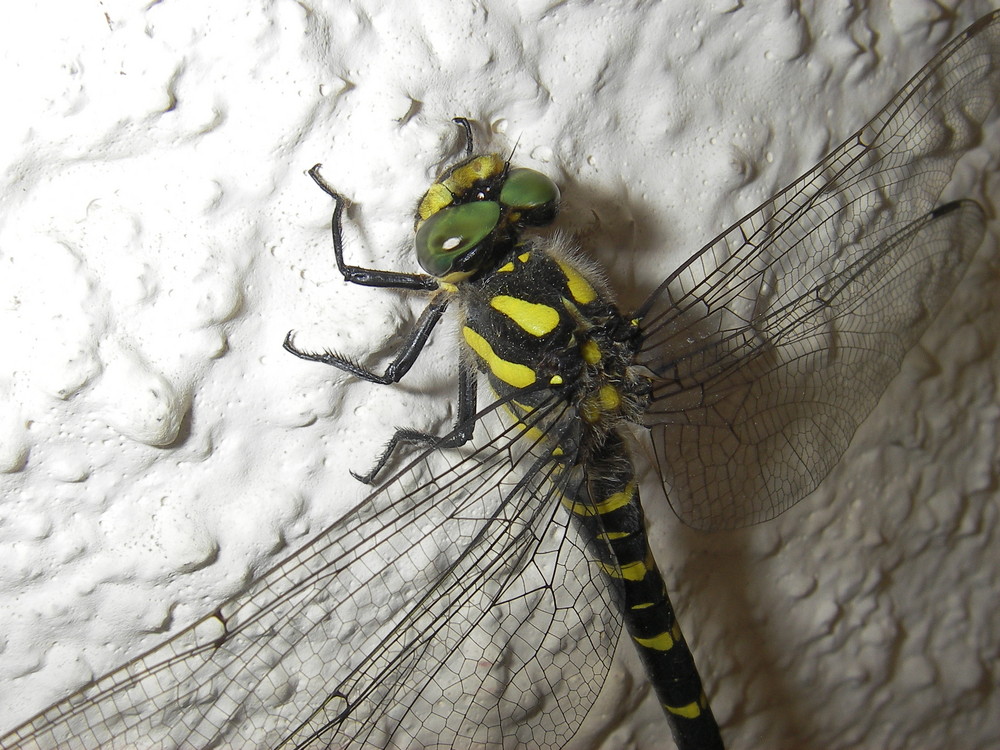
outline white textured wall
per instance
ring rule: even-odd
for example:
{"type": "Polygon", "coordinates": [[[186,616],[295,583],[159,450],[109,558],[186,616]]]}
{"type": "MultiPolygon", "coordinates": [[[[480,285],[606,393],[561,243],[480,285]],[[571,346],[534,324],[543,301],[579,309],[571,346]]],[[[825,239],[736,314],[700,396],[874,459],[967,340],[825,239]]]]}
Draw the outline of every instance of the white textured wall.
{"type": "MultiPolygon", "coordinates": [[[[518,141],[517,160],[551,174],[562,186],[568,210],[560,221],[605,265],[628,305],[711,236],[801,172],[876,110],[940,45],[993,4],[985,2],[810,3],[673,1],[669,3],[495,2],[159,2],[142,9],[118,0],[64,2],[7,7],[0,29],[0,159],[0,731],[9,728],[96,674],[116,666],[243,588],[245,581],[327,524],[362,494],[346,471],[365,468],[395,424],[447,425],[453,355],[442,334],[401,387],[382,390],[282,353],[281,337],[295,327],[301,346],[329,346],[349,353],[388,352],[415,315],[417,301],[343,284],[334,267],[328,232],[330,203],[303,173],[319,160],[329,180],[356,202],[348,234],[356,263],[407,270],[411,207],[457,139],[450,117],[465,114],[493,130],[498,149],[518,141]]],[[[773,523],[736,533],[703,537],[683,529],[664,509],[650,508],[658,556],[732,748],[1000,748],[997,514],[1000,304],[995,241],[990,238],[957,297],[922,342],[833,475],[816,494],[773,523]]],[[[579,747],[661,748],[666,728],[631,654],[623,651],[579,747]]],[[[995,139],[990,171],[963,170],[966,192],[998,195],[995,139]]]]}

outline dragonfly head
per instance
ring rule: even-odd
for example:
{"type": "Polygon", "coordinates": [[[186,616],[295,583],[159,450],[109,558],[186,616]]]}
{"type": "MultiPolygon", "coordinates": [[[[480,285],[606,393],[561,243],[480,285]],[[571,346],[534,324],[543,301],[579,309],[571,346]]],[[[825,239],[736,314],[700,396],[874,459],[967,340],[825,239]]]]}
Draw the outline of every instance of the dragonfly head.
{"type": "Polygon", "coordinates": [[[513,167],[499,154],[472,156],[447,170],[425,193],[418,206],[415,227],[415,248],[420,266],[433,276],[454,283],[488,270],[516,244],[524,228],[543,226],[552,222],[556,214],[560,193],[554,182],[542,173],[527,168],[513,167]]]}

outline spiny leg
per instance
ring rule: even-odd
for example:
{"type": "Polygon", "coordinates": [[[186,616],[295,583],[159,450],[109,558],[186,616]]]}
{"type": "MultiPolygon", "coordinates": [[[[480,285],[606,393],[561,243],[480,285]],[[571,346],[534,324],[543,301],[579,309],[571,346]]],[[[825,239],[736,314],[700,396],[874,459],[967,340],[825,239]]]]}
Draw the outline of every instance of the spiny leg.
{"type": "MultiPolygon", "coordinates": [[[[475,426],[474,414],[477,400],[476,375],[465,363],[460,361],[459,368],[459,393],[458,410],[453,431],[445,438],[411,428],[398,428],[376,461],[372,469],[362,476],[351,470],[352,476],[366,484],[372,484],[399,446],[410,445],[435,446],[441,448],[456,448],[466,444],[472,437],[475,426]]],[[[397,356],[381,376],[371,372],[353,361],[329,351],[316,353],[299,350],[292,344],[293,332],[288,333],[283,345],[286,350],[299,358],[333,366],[370,382],[387,385],[399,381],[407,372],[426,343],[429,334],[447,307],[448,297],[432,302],[423,312],[416,328],[411,334],[397,356]]]]}
{"type": "MultiPolygon", "coordinates": [[[[393,360],[381,375],[370,371],[351,359],[330,351],[310,352],[298,349],[294,344],[294,331],[288,331],[282,348],[299,358],[333,366],[367,381],[379,384],[397,383],[409,371],[425,345],[430,334],[449,304],[450,295],[442,294],[435,296],[421,314],[416,325],[393,360]]],[[[331,223],[336,263],[346,282],[363,286],[393,288],[432,292],[441,289],[438,280],[432,276],[363,268],[347,264],[344,259],[342,225],[342,217],[346,199],[333,189],[319,174],[321,164],[317,164],[307,172],[314,182],[336,202],[331,223]]],[[[476,375],[460,362],[458,413],[454,429],[446,439],[413,429],[397,429],[372,469],[362,476],[352,471],[352,476],[369,485],[389,461],[399,445],[434,445],[444,448],[460,447],[470,440],[475,426],[473,417],[476,403],[476,375]]],[[[465,118],[455,118],[456,123],[463,127],[466,137],[466,152],[471,153],[473,143],[471,126],[465,118]]]]}
{"type": "Polygon", "coordinates": [[[474,141],[472,129],[470,121],[464,117],[456,117],[451,120],[463,129],[466,140],[465,149],[465,156],[470,157],[472,156],[474,145],[474,141]]]}
{"type": "Polygon", "coordinates": [[[283,343],[284,349],[299,358],[329,365],[350,373],[366,381],[385,385],[397,382],[407,373],[424,347],[431,332],[442,316],[450,300],[449,296],[443,295],[432,300],[422,313],[415,328],[410,334],[393,360],[386,368],[382,376],[374,373],[352,360],[328,350],[323,352],[310,352],[298,349],[293,343],[294,331],[289,331],[283,343]]]}
{"type": "Polygon", "coordinates": [[[344,260],[342,230],[342,213],[347,200],[334,190],[320,175],[321,164],[316,164],[307,173],[321,189],[334,200],[335,206],[332,218],[332,234],[337,266],[347,282],[370,287],[384,287],[425,291],[436,291],[440,286],[438,280],[428,275],[368,269],[346,264],[344,260]]]}
{"type": "Polygon", "coordinates": [[[363,476],[351,471],[352,477],[366,484],[373,484],[377,476],[400,447],[413,445],[446,449],[461,447],[471,439],[475,428],[475,414],[477,398],[476,374],[465,362],[460,362],[459,371],[459,391],[458,410],[453,431],[446,438],[413,429],[401,428],[397,429],[370,471],[363,476]]]}
{"type": "MultiPolygon", "coordinates": [[[[404,344],[401,350],[382,375],[371,372],[350,359],[329,351],[316,353],[299,350],[293,343],[294,333],[290,330],[282,344],[285,349],[299,358],[334,366],[367,381],[383,384],[398,382],[410,368],[424,346],[431,331],[440,319],[450,300],[446,294],[430,302],[421,315],[416,327],[404,344]]],[[[334,200],[335,206],[331,221],[333,242],[337,266],[347,282],[364,286],[407,289],[421,291],[435,291],[439,289],[439,283],[435,278],[427,275],[367,269],[347,264],[344,259],[342,225],[342,215],[346,200],[327,183],[319,173],[321,164],[317,164],[307,172],[317,185],[334,200]]]]}

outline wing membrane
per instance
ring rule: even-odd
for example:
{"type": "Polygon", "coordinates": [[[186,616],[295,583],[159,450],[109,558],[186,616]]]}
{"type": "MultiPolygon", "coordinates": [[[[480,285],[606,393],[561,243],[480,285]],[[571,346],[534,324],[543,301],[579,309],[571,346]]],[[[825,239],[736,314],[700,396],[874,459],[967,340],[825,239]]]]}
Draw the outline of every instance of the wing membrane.
{"type": "Polygon", "coordinates": [[[552,449],[577,423],[563,402],[551,398],[528,424],[508,424],[498,416],[499,402],[477,414],[477,445],[466,451],[428,451],[382,487],[352,513],[266,574],[243,594],[161,646],[82,689],[3,738],[2,747],[34,748],[237,747],[502,747],[516,740],[537,747],[557,747],[574,732],[600,687],[620,628],[620,616],[609,601],[612,594],[559,505],[560,494],[572,494],[580,476],[569,455],[554,461],[552,449]],[[553,657],[573,641],[584,644],[561,663],[553,657]]]}
{"type": "Polygon", "coordinates": [[[656,290],[640,312],[646,340],[638,359],[659,377],[645,422],[651,426],[667,494],[677,515],[687,524],[704,529],[732,528],[773,518],[813,490],[835,464],[895,373],[902,359],[949,296],[981,242],[984,220],[977,204],[961,202],[935,207],[959,157],[980,140],[982,123],[1000,95],[1000,13],[983,18],[946,46],[868,123],[805,175],[703,248],[656,290]]]}

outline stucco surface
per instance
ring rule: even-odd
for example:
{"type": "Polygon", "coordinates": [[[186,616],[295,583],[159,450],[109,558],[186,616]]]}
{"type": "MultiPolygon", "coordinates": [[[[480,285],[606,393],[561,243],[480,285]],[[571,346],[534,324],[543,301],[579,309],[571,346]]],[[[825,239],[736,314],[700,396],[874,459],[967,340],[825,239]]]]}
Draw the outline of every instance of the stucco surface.
{"type": "MultiPolygon", "coordinates": [[[[280,342],[291,328],[303,347],[328,347],[374,363],[384,361],[420,311],[418,298],[345,285],[334,266],[329,236],[330,202],[304,174],[315,162],[352,203],[346,229],[354,263],[409,271],[412,205],[459,143],[451,116],[473,118],[484,147],[516,151],[516,161],[550,174],[563,188],[560,224],[605,269],[625,308],[634,307],[681,260],[807,168],[861,124],[947,40],[992,6],[990,2],[810,3],[422,2],[157,2],[144,7],[108,1],[11,6],[0,29],[0,160],[0,730],[7,730],[90,679],[123,663],[247,587],[248,581],[340,516],[364,494],[347,472],[366,468],[396,424],[445,430],[454,408],[454,338],[446,325],[398,388],[374,386],[284,354],[280,342]]],[[[1000,558],[997,554],[1000,290],[995,222],[971,270],[825,484],[773,523],[735,532],[703,536],[680,525],[653,491],[646,491],[652,541],[727,740],[732,748],[999,748],[1000,558]]],[[[631,650],[621,647],[602,696],[573,747],[661,748],[668,731],[631,650]]],[[[995,126],[989,143],[959,168],[953,193],[977,197],[995,218],[1000,150],[995,126]]]]}

